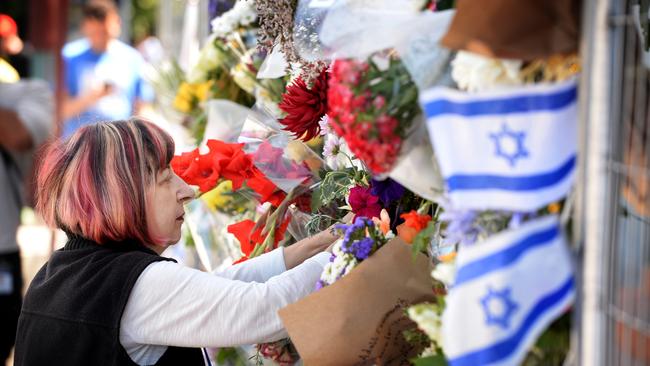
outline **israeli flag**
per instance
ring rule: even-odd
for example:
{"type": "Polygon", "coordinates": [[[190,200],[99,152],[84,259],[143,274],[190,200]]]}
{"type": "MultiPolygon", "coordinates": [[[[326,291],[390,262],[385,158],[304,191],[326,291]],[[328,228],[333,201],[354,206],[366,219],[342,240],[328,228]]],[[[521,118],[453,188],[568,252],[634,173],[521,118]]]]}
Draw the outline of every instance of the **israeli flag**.
{"type": "Polygon", "coordinates": [[[503,365],[517,365],[522,362],[527,352],[539,336],[552,321],[565,312],[573,301],[575,295],[574,280],[570,258],[557,216],[547,216],[527,223],[516,229],[500,233],[477,245],[464,247],[458,251],[456,279],[447,296],[442,321],[443,348],[450,366],[503,365]]]}
{"type": "Polygon", "coordinates": [[[427,118],[427,127],[453,206],[462,209],[502,209],[516,211],[532,211],[565,197],[573,181],[576,161],[577,139],[577,88],[575,80],[561,83],[530,85],[498,91],[471,94],[441,87],[430,89],[421,94],[420,100],[427,118]]]}

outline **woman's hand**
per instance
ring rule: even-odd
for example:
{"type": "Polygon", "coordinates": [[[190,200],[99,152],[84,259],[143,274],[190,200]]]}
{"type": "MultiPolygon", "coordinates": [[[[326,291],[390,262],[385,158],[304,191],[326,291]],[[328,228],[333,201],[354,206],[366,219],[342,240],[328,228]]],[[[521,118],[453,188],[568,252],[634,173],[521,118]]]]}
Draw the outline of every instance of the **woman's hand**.
{"type": "MultiPolygon", "coordinates": [[[[320,252],[327,250],[331,251],[331,246],[340,236],[333,230],[334,226],[333,224],[331,227],[313,236],[304,239],[288,247],[284,248],[284,255],[285,265],[288,270],[300,264],[305,260],[320,252]]],[[[345,223],[348,223],[352,220],[353,214],[348,214],[341,220],[345,223]]]]}
{"type": "Polygon", "coordinates": [[[290,246],[284,248],[284,255],[285,265],[288,270],[300,264],[305,260],[320,252],[321,252],[328,248],[338,237],[332,234],[329,229],[327,229],[313,236],[304,239],[290,246]]]}

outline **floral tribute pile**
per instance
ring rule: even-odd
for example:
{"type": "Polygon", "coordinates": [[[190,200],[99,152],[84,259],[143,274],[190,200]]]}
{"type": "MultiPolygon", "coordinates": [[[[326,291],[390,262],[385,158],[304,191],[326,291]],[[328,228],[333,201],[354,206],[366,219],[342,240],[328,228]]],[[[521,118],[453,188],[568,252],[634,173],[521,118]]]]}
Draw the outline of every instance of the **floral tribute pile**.
{"type": "MultiPolygon", "coordinates": [[[[414,65],[412,51],[428,56],[437,43],[420,39],[407,46],[398,43],[356,54],[343,47],[342,53],[323,51],[319,59],[307,59],[294,41],[295,32],[308,33],[317,45],[312,51],[327,47],[317,29],[327,23],[327,5],[303,20],[310,1],[236,0],[232,9],[211,21],[213,31],[202,50],[198,62],[173,83],[176,110],[183,115],[181,122],[191,133],[190,150],[175,157],[170,164],[178,176],[197,189],[208,215],[222,223],[224,229],[210,236],[211,249],[234,242],[239,256],[221,259],[233,265],[334,226],[340,238],[333,246],[330,260],[314,287],[316,292],[336,284],[396,236],[409,245],[414,255],[426,255],[435,267],[430,279],[437,301],[412,305],[406,312],[419,328],[403,337],[431,345],[414,363],[418,365],[441,365],[446,361],[441,331],[445,299],[454,279],[458,249],[478,245],[502,231],[515,229],[536,218],[561,212],[566,207],[562,199],[535,210],[467,209],[452,205],[448,187],[439,187],[442,194],[435,200],[424,198],[432,195],[409,190],[393,172],[399,164],[413,162],[409,145],[424,123],[425,108],[418,102],[424,91],[416,82],[427,65],[414,65]],[[227,100],[251,111],[243,127],[238,142],[218,140],[206,133],[210,100],[227,100]],[[248,130],[250,121],[261,109],[271,118],[260,123],[269,139],[259,141],[257,131],[248,130]],[[296,143],[315,154],[312,158],[297,157],[296,143]],[[312,29],[295,29],[296,24],[312,24],[312,29]]],[[[440,70],[445,75],[434,82],[468,94],[543,83],[555,83],[570,78],[580,70],[577,55],[553,55],[547,59],[521,60],[500,59],[461,50],[440,70]]],[[[566,317],[549,328],[526,362],[539,365],[563,359],[568,349],[566,317]],[[549,343],[549,334],[558,341],[549,343]]],[[[271,344],[257,345],[257,357],[270,359],[281,365],[293,365],[300,357],[289,339],[271,344]]],[[[451,8],[450,1],[402,1],[417,27],[422,27],[422,17],[451,8]]],[[[414,166],[411,179],[421,179],[417,171],[435,169],[436,153],[414,166]]],[[[234,362],[244,351],[220,350],[217,358],[223,362],[234,362]]],[[[405,25],[398,42],[409,43],[409,34],[422,30],[405,25]]],[[[378,1],[376,7],[395,7],[390,1],[378,1]]],[[[424,139],[428,151],[436,151],[430,140],[424,139]]],[[[365,38],[364,29],[357,29],[355,34],[365,38]]],[[[192,243],[196,230],[186,235],[192,243]]],[[[458,154],[462,156],[465,146],[458,146],[458,154]]],[[[215,121],[225,127],[229,122],[215,121]]]]}

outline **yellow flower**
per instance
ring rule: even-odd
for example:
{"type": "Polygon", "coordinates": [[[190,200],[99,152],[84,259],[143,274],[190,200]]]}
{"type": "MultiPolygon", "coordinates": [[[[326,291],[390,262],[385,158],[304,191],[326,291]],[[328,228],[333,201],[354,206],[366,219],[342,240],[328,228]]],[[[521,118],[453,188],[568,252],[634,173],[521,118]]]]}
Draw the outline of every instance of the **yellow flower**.
{"type": "Polygon", "coordinates": [[[195,84],[195,88],[194,92],[199,101],[203,101],[207,100],[210,94],[210,89],[212,85],[213,84],[211,80],[209,80],[203,83],[195,84]]]}
{"type": "Polygon", "coordinates": [[[202,195],[201,198],[204,202],[210,209],[214,210],[225,207],[231,200],[232,202],[232,197],[226,194],[232,192],[232,181],[228,180],[225,180],[220,183],[212,190],[202,195]]]}
{"type": "Polygon", "coordinates": [[[185,82],[183,82],[180,86],[173,102],[173,107],[182,112],[187,113],[191,112],[192,108],[192,102],[193,94],[192,89],[193,89],[191,85],[185,82]]]}
{"type": "Polygon", "coordinates": [[[173,103],[174,108],[182,112],[187,113],[191,112],[192,109],[191,104],[188,100],[182,98],[177,95],[173,103]]]}

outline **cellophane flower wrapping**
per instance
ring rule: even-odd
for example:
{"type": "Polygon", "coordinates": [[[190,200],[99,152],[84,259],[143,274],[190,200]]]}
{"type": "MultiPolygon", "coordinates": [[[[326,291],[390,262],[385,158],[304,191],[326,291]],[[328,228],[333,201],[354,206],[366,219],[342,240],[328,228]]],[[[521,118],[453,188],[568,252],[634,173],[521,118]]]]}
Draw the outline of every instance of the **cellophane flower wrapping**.
{"type": "Polygon", "coordinates": [[[318,171],[322,168],[324,163],[318,155],[301,141],[292,139],[286,132],[282,131],[283,127],[273,115],[262,107],[256,106],[254,113],[250,113],[243,126],[239,141],[245,143],[245,149],[252,156],[254,164],[267,177],[284,192],[288,193],[302,185],[308,186],[318,181],[318,171]]]}

